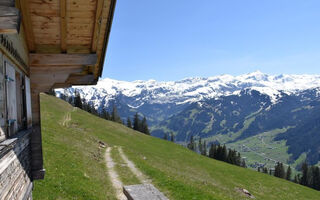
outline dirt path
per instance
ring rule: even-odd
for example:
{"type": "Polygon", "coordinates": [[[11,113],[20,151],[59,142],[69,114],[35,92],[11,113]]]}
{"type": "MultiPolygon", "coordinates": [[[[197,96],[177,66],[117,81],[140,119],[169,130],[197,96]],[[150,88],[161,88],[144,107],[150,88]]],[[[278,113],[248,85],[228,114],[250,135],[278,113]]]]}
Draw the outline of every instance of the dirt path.
{"type": "Polygon", "coordinates": [[[151,180],[138,169],[136,168],[134,163],[128,159],[126,155],[124,153],[121,147],[118,147],[118,150],[122,159],[126,164],[132,172],[139,180],[140,181],[143,183],[151,183],[151,180]]]}
{"type": "Polygon", "coordinates": [[[116,192],[116,196],[118,200],[127,200],[126,196],[123,193],[123,184],[119,178],[118,174],[117,173],[114,168],[115,164],[111,156],[111,152],[112,148],[111,147],[107,147],[105,157],[107,167],[109,176],[113,186],[116,192]]]}

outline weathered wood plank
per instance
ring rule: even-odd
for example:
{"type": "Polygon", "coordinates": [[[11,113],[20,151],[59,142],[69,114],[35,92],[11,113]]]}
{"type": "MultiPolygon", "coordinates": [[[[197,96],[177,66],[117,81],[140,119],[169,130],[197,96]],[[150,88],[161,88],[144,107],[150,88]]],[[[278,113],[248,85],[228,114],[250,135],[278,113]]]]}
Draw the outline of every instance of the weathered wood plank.
{"type": "Polygon", "coordinates": [[[0,6],[5,6],[14,7],[15,5],[15,0],[1,0],[0,2],[0,6]]]}
{"type": "Polygon", "coordinates": [[[53,89],[60,88],[68,88],[72,86],[71,84],[65,83],[57,83],[53,85],[53,89]]]}
{"type": "Polygon", "coordinates": [[[103,5],[104,1],[102,0],[97,0],[96,11],[95,23],[94,26],[92,38],[92,46],[91,48],[92,52],[96,52],[98,39],[100,30],[100,21],[102,13],[103,5]]]}
{"type": "Polygon", "coordinates": [[[64,54],[66,52],[67,48],[67,29],[66,12],[66,0],[60,0],[60,18],[61,16],[60,25],[60,30],[61,50],[64,54]]]}
{"type": "Polygon", "coordinates": [[[7,16],[14,16],[19,15],[19,11],[18,9],[14,7],[2,6],[0,4],[0,17],[7,16]]]}
{"type": "Polygon", "coordinates": [[[168,200],[160,191],[151,184],[143,184],[139,185],[123,186],[123,191],[126,196],[128,199],[129,200],[168,200]]]}
{"type": "Polygon", "coordinates": [[[32,25],[30,15],[29,5],[27,0],[20,0],[20,5],[22,13],[23,21],[23,25],[25,32],[28,46],[29,50],[29,51],[33,52],[35,51],[34,34],[32,29],[32,25]]]}
{"type": "Polygon", "coordinates": [[[103,16],[101,20],[101,30],[97,46],[97,49],[96,54],[97,52],[99,62],[94,69],[94,73],[96,77],[97,80],[102,74],[105,59],[106,51],[108,44],[109,39],[113,20],[115,9],[116,4],[116,0],[110,0],[105,3],[104,6],[103,12],[103,16]]]}
{"type": "Polygon", "coordinates": [[[41,65],[39,66],[48,65],[57,65],[55,66],[62,65],[68,65],[66,66],[75,65],[92,65],[96,64],[97,60],[97,55],[95,54],[30,54],[29,61],[31,66],[36,66],[41,65]]]}
{"type": "Polygon", "coordinates": [[[71,75],[67,80],[66,82],[70,84],[71,85],[87,85],[96,84],[94,75],[71,75]]]}
{"type": "Polygon", "coordinates": [[[0,34],[14,34],[19,33],[20,25],[20,13],[18,9],[13,7],[4,6],[0,6],[0,34]]]}

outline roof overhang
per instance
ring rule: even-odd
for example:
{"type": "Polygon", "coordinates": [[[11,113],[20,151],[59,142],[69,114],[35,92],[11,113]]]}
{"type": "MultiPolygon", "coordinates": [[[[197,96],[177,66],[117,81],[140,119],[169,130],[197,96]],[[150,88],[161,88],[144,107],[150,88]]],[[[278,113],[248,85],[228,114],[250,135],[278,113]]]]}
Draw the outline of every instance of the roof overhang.
{"type": "MultiPolygon", "coordinates": [[[[79,84],[84,85],[96,84],[102,73],[106,51],[110,34],[115,7],[117,0],[16,0],[16,7],[21,11],[22,19],[22,24],[29,54],[29,63],[30,69],[34,68],[38,69],[42,68],[47,69],[54,66],[68,67],[69,66],[76,66],[83,69],[72,74],[65,80],[66,86],[75,85],[79,84]]],[[[56,83],[55,85],[63,85],[63,83],[56,83]]]]}

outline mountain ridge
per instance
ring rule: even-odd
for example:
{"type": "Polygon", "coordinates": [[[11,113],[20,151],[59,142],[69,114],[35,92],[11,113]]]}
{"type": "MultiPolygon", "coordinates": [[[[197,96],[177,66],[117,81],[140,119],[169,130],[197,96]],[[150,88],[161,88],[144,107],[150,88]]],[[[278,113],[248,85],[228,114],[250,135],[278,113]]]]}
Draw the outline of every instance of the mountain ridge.
{"type": "Polygon", "coordinates": [[[99,103],[97,97],[102,96],[107,97],[107,100],[114,99],[115,96],[122,95],[133,99],[132,104],[127,104],[133,108],[137,108],[146,103],[154,104],[152,103],[171,103],[182,104],[196,102],[204,99],[208,99],[235,94],[238,94],[241,90],[249,88],[256,90],[271,97],[274,103],[276,102],[279,97],[281,91],[287,94],[295,93],[307,89],[320,88],[320,75],[290,75],[286,74],[276,75],[268,75],[259,71],[251,73],[237,76],[227,75],[214,76],[206,78],[194,77],[196,78],[187,78],[177,81],[161,81],[149,80],[145,81],[139,80],[130,82],[126,81],[119,81],[108,78],[101,79],[96,86],[87,86],[73,87],[79,89],[82,97],[83,98],[92,102],[97,106],[99,103]],[[143,97],[138,96],[143,94],[143,97]]]}

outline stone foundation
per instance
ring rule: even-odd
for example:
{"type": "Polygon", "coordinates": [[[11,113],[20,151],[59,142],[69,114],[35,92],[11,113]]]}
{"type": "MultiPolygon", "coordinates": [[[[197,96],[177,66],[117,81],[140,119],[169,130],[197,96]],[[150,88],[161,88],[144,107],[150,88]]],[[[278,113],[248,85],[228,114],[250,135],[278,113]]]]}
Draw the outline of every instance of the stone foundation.
{"type": "Polygon", "coordinates": [[[14,137],[6,140],[0,143],[0,200],[27,200],[32,199],[32,186],[33,188],[31,177],[31,153],[30,142],[31,130],[23,131],[19,133],[14,137]]]}

